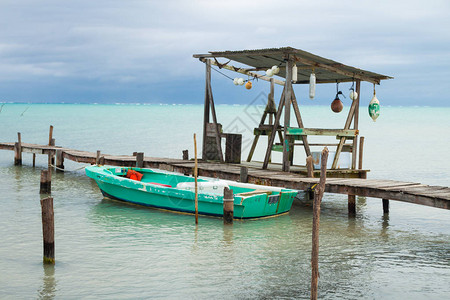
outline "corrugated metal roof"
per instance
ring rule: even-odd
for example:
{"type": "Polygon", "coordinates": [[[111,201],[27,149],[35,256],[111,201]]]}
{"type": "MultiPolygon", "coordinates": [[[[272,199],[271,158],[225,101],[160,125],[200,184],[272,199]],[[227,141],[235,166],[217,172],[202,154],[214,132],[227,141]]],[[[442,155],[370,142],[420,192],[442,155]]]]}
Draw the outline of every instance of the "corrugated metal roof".
{"type": "Polygon", "coordinates": [[[392,77],[353,67],[298,49],[290,47],[285,47],[281,48],[273,48],[235,51],[210,51],[209,54],[197,54],[193,57],[200,58],[205,58],[212,57],[216,58],[223,57],[249,66],[257,70],[265,70],[275,65],[280,66],[280,72],[276,75],[285,78],[286,74],[285,69],[285,62],[288,58],[294,60],[298,69],[298,78],[297,83],[309,83],[309,79],[312,69],[315,71],[317,83],[346,82],[358,79],[379,84],[381,80],[391,79],[392,77]]]}

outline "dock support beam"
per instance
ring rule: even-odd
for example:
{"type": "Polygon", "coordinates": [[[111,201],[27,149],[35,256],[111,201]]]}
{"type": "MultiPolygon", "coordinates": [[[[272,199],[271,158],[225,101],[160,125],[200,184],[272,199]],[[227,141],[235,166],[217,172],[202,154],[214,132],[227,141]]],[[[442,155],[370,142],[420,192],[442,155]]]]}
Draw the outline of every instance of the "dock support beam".
{"type": "Polygon", "coordinates": [[[389,212],[389,200],[387,199],[382,199],[383,208],[383,212],[384,214],[388,214],[389,212]]]}
{"type": "Polygon", "coordinates": [[[53,201],[53,197],[48,197],[41,200],[42,219],[43,239],[43,262],[46,264],[55,264],[55,255],[54,232],[54,218],[53,201]]]}
{"type": "Polygon", "coordinates": [[[356,214],[356,196],[354,195],[350,195],[349,193],[348,198],[348,212],[349,216],[355,216],[356,214]]]}
{"type": "Polygon", "coordinates": [[[51,194],[51,172],[48,170],[43,170],[41,171],[40,186],[40,194],[51,194]]]}
{"type": "Polygon", "coordinates": [[[22,165],[22,151],[21,138],[21,134],[22,133],[18,132],[18,141],[14,146],[15,156],[14,161],[14,165],[22,165]]]}
{"type": "Polygon", "coordinates": [[[292,76],[292,71],[293,63],[288,57],[288,61],[286,63],[286,75],[284,101],[284,130],[283,139],[284,137],[283,144],[283,154],[282,171],[286,172],[290,172],[290,151],[294,151],[292,150],[289,144],[289,140],[287,137],[287,130],[290,125],[290,109],[292,98],[292,82],[291,84],[292,76]]]}
{"type": "MultiPolygon", "coordinates": [[[[308,178],[312,178],[314,177],[313,164],[313,159],[311,155],[309,155],[306,159],[307,176],[308,178]]],[[[308,200],[313,200],[314,198],[314,193],[312,189],[308,189],[306,192],[307,194],[308,200]]]]}
{"type": "Polygon", "coordinates": [[[244,166],[241,166],[240,171],[240,182],[245,183],[249,182],[248,181],[248,168],[244,166]]]}
{"type": "Polygon", "coordinates": [[[136,159],[136,167],[141,168],[143,168],[144,164],[144,153],[142,152],[137,152],[136,159]]]}
{"type": "Polygon", "coordinates": [[[364,137],[362,136],[361,135],[360,140],[359,145],[360,143],[359,151],[359,156],[358,169],[361,170],[362,170],[363,166],[363,155],[364,141],[364,137]]]}
{"type": "Polygon", "coordinates": [[[64,161],[63,150],[59,149],[57,150],[56,151],[56,169],[57,173],[58,171],[63,172],[64,168],[64,161]]]}
{"type": "Polygon", "coordinates": [[[231,190],[227,187],[224,188],[223,205],[223,216],[224,224],[233,224],[234,205],[234,201],[233,190],[231,190]]]}

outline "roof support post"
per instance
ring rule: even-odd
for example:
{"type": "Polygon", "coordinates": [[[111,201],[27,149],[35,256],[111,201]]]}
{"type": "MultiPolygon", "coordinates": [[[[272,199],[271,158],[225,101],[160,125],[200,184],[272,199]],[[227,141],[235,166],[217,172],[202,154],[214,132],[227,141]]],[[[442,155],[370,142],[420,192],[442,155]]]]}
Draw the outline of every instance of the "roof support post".
{"type": "MultiPolygon", "coordinates": [[[[353,125],[353,129],[358,130],[359,122],[359,114],[360,94],[360,87],[361,81],[357,79],[356,84],[356,92],[358,95],[357,99],[355,99],[356,103],[354,118],[353,125]]],[[[353,141],[352,152],[352,160],[351,169],[356,169],[356,165],[357,151],[358,144],[357,139],[358,141],[358,136],[357,134],[353,141]]]]}
{"type": "Polygon", "coordinates": [[[209,122],[209,117],[210,109],[212,114],[213,122],[215,129],[215,136],[217,148],[217,152],[221,163],[225,162],[224,161],[221,145],[221,134],[218,126],[215,108],[212,92],[211,83],[211,62],[208,58],[205,63],[206,67],[206,75],[205,98],[204,117],[203,140],[202,159],[206,160],[207,157],[206,152],[207,127],[207,125],[209,122]]]}
{"type": "MultiPolygon", "coordinates": [[[[292,88],[292,103],[296,117],[298,126],[300,128],[304,128],[300,112],[294,91],[292,88]]],[[[307,136],[305,135],[301,137],[303,138],[302,139],[305,151],[307,157],[311,155],[311,153],[308,141],[307,140],[307,136]]],[[[294,149],[291,150],[294,151],[294,149]]]]}
{"type": "Polygon", "coordinates": [[[203,129],[202,151],[202,160],[206,160],[206,147],[207,127],[208,122],[209,124],[210,116],[210,109],[209,92],[209,88],[211,80],[211,69],[210,60],[206,60],[205,63],[206,68],[205,77],[205,93],[204,108],[203,129]]]}
{"type": "MultiPolygon", "coordinates": [[[[280,100],[278,108],[272,130],[269,137],[267,148],[264,161],[263,164],[262,169],[267,169],[269,161],[271,154],[273,144],[277,133],[277,129],[280,123],[281,113],[282,113],[285,100],[285,87],[283,90],[280,100]]],[[[283,142],[283,140],[280,141],[283,142]]]]}
{"type": "Polygon", "coordinates": [[[292,150],[289,144],[289,140],[287,136],[287,129],[290,125],[290,110],[292,95],[292,70],[293,64],[288,55],[288,59],[286,63],[286,78],[285,85],[284,104],[285,108],[284,117],[284,130],[283,151],[283,155],[282,170],[286,172],[290,172],[290,157],[289,152],[292,150]]]}
{"type": "MultiPolygon", "coordinates": [[[[358,94],[358,99],[353,101],[348,114],[344,129],[345,130],[349,129],[353,119],[354,119],[355,115],[356,108],[358,103],[359,96],[358,94]]],[[[331,169],[336,169],[339,159],[340,154],[342,150],[344,144],[346,140],[346,137],[341,137],[338,145],[336,151],[335,155],[331,169]]],[[[356,139],[357,135],[353,137],[355,143],[356,139]]]]}

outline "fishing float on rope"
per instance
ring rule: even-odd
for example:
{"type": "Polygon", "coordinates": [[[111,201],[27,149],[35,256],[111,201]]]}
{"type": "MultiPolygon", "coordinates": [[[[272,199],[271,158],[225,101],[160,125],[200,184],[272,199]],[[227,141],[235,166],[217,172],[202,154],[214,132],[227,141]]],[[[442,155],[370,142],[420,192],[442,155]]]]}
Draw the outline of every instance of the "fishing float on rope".
{"type": "Polygon", "coordinates": [[[380,103],[376,96],[375,83],[374,85],[373,97],[372,100],[370,102],[368,107],[369,115],[372,119],[375,122],[378,117],[379,117],[380,113],[380,103]]]}

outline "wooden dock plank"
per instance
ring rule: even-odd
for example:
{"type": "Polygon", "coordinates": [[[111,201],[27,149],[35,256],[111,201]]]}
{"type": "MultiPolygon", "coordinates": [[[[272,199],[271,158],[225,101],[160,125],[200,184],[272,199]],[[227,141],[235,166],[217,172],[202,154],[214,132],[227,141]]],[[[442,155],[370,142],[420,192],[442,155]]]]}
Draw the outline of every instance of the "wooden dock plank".
{"type": "MultiPolygon", "coordinates": [[[[379,179],[343,178],[327,178],[324,192],[354,195],[387,199],[400,201],[441,208],[450,209],[450,188],[441,186],[431,186],[418,183],[379,179]]],[[[245,165],[248,169],[248,182],[252,183],[270,185],[301,190],[309,189],[319,182],[319,178],[306,178],[302,172],[306,173],[306,169],[298,166],[292,167],[293,173],[281,172],[281,165],[271,164],[268,170],[261,170],[262,163],[225,164],[204,161],[199,163],[199,175],[234,180],[240,180],[240,167],[245,165]]],[[[64,158],[82,163],[95,164],[97,153],[54,146],[22,143],[22,151],[38,154],[51,154],[58,150],[62,150],[64,158]]],[[[188,174],[193,174],[194,162],[180,159],[149,157],[144,157],[144,167],[156,168],[188,174]]],[[[136,157],[131,155],[116,155],[102,154],[107,165],[124,166],[136,166],[136,157]]],[[[14,150],[14,143],[0,143],[0,150],[14,150]]],[[[328,170],[327,173],[341,173],[345,170],[328,170]]],[[[355,170],[349,170],[348,174],[355,170]]]]}

